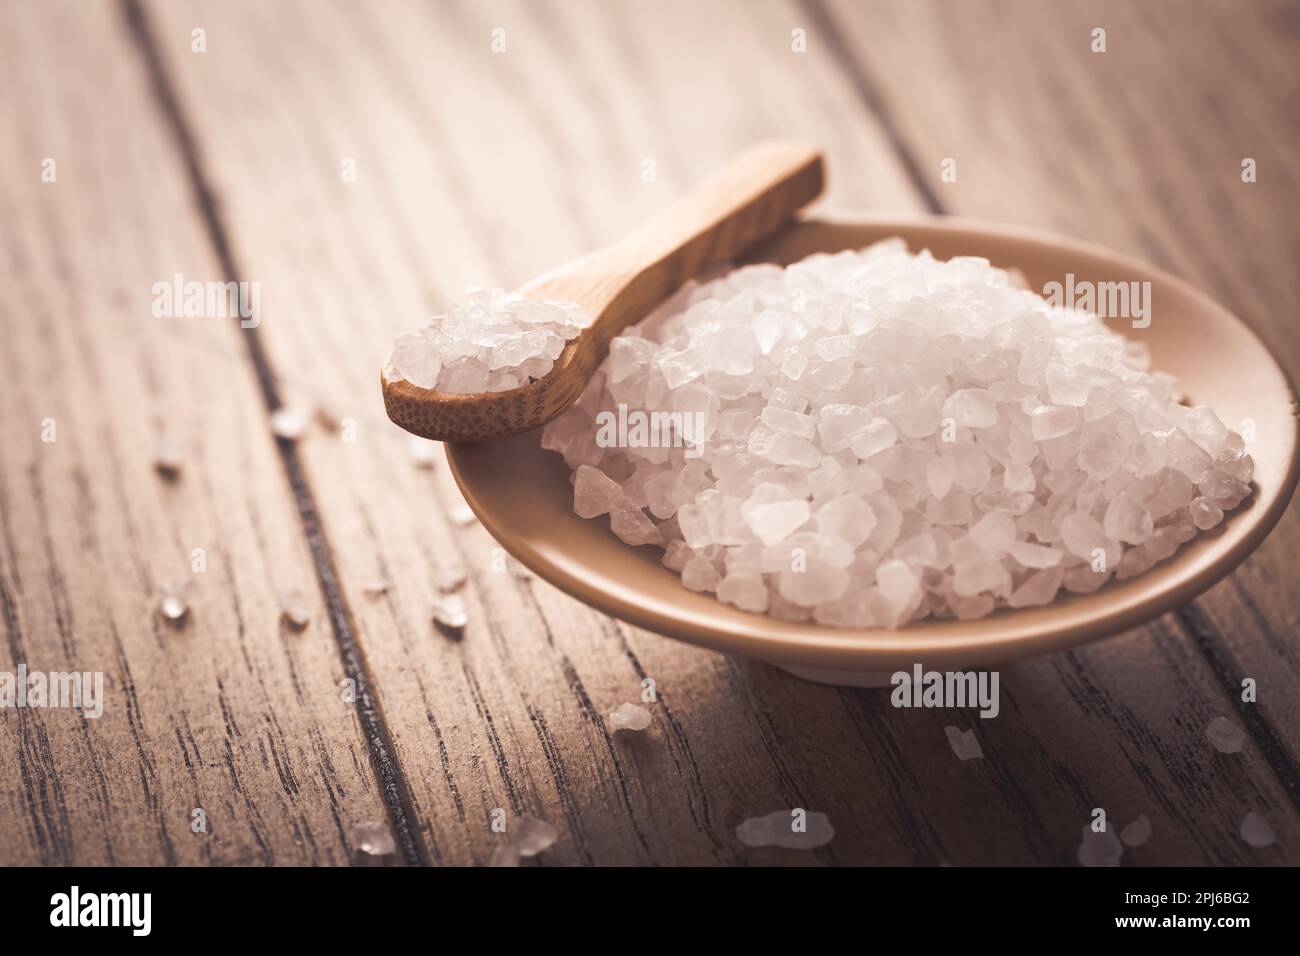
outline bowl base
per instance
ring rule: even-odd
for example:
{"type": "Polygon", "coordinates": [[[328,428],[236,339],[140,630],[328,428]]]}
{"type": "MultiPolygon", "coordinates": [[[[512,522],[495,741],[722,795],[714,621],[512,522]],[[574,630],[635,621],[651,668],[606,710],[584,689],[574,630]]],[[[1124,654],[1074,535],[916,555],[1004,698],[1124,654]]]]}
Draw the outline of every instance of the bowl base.
{"type": "Polygon", "coordinates": [[[892,671],[883,671],[793,666],[777,664],[778,668],[800,679],[816,683],[835,686],[865,688],[884,688],[892,686],[891,679],[892,671]]]}

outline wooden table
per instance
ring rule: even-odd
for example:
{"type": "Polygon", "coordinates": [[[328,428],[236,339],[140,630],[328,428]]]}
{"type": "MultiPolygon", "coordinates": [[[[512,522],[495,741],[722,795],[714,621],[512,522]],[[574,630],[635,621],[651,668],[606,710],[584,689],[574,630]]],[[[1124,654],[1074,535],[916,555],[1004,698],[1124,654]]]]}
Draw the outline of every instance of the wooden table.
{"type": "Polygon", "coordinates": [[[510,286],[629,229],[743,145],[774,134],[824,145],[832,177],[824,210],[941,212],[1039,226],[1133,253],[1191,279],[1260,330],[1295,377],[1300,371],[1296,109],[1300,68],[1300,7],[1294,2],[786,2],[215,2],[3,0],[0,51],[5,148],[0,151],[0,457],[0,668],[104,671],[107,705],[98,721],[67,710],[0,710],[0,864],[341,864],[351,859],[355,824],[386,819],[409,863],[483,864],[500,838],[489,830],[494,808],[553,821],[561,839],[537,864],[1070,864],[1095,806],[1118,827],[1145,813],[1154,834],[1125,864],[1300,863],[1300,603],[1294,567],[1300,532],[1295,509],[1240,571],[1183,609],[1098,645],[1004,667],[1001,717],[892,709],[885,694],[806,684],[768,666],[697,650],[618,623],[509,568],[482,527],[464,524],[445,464],[421,468],[381,409],[377,373],[393,337],[475,284],[510,286]],[[174,278],[260,283],[259,323],[153,315],[154,285],[174,278]],[[837,836],[821,850],[746,849],[734,834],[742,819],[796,806],[829,814],[837,836]],[[465,572],[469,625],[460,642],[437,634],[428,615],[441,575],[465,572]],[[660,694],[646,735],[610,735],[604,717],[650,676],[660,694]],[[309,403],[321,413],[297,443],[271,434],[269,409],[309,403]],[[1217,753],[1204,729],[1219,714],[1246,729],[1243,753],[1217,753]],[[179,629],[159,616],[160,589],[184,581],[190,612],[179,629]],[[958,762],[943,732],[949,723],[975,730],[985,759],[958,762]],[[1237,833],[1248,810],[1266,816],[1278,845],[1254,850],[1237,833]],[[165,438],[184,449],[183,473],[170,483],[154,471],[154,448],[165,438]],[[296,590],[309,597],[311,621],[299,632],[281,621],[282,602],[296,590]],[[1240,701],[1244,677],[1258,682],[1258,703],[1240,701]],[[1256,160],[1257,182],[1242,182],[1243,159],[1256,160]]]}

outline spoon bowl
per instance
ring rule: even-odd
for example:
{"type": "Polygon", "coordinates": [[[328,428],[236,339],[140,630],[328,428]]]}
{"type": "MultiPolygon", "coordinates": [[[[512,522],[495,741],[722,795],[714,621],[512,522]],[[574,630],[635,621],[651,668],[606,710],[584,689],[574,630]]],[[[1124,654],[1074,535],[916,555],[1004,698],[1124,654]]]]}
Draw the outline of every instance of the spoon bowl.
{"type": "Polygon", "coordinates": [[[806,679],[843,685],[872,686],[888,683],[889,674],[920,664],[937,670],[981,667],[1063,649],[1135,626],[1186,602],[1229,573],[1257,547],[1283,514],[1300,476],[1295,393],[1285,373],[1258,337],[1238,318],[1186,282],[1143,263],[1093,245],[1015,227],[940,217],[797,222],[745,254],[745,260],[788,264],[814,252],[855,248],[900,235],[914,252],[927,247],[941,260],[960,255],[987,257],[996,266],[1020,269],[1033,290],[1072,274],[1077,282],[1150,281],[1153,310],[1148,328],[1133,328],[1127,320],[1106,320],[1111,327],[1148,346],[1154,368],[1174,374],[1191,400],[1211,406],[1231,428],[1254,430],[1248,449],[1255,461],[1252,495],[1217,528],[1200,534],[1168,560],[1125,582],[1110,582],[1094,594],[1063,596],[1043,607],[1001,610],[977,620],[925,619],[897,629],[841,629],[748,613],[682,586],[679,576],[660,566],[660,548],[626,546],[609,531],[607,519],[583,520],[573,513],[569,470],[559,455],[540,448],[540,428],[496,443],[447,445],[448,459],[462,493],[489,532],[511,553],[542,578],[594,608],[652,631],[724,652],[768,661],[806,679]]]}
{"type": "Polygon", "coordinates": [[[441,441],[484,442],[518,434],[546,423],[574,404],[604,357],[611,339],[651,310],[688,279],[729,262],[743,250],[787,222],[821,193],[824,183],[823,158],[816,148],[796,142],[766,141],[744,151],[664,211],[620,241],[558,267],[519,290],[525,300],[575,302],[591,319],[591,324],[567,344],[546,376],[509,390],[476,394],[450,393],[424,388],[382,372],[381,383],[386,411],[392,421],[413,434],[441,441]]]}

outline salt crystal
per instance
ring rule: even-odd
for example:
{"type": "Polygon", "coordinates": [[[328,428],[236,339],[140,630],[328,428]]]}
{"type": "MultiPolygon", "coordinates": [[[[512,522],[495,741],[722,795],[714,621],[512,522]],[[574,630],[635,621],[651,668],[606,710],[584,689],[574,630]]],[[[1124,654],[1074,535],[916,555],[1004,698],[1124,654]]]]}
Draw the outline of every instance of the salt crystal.
{"type": "Polygon", "coordinates": [[[272,433],[279,438],[291,441],[297,441],[304,434],[311,417],[309,410],[296,407],[280,407],[273,412],[270,419],[270,425],[272,433]]]}
{"type": "Polygon", "coordinates": [[[1273,845],[1276,841],[1276,834],[1273,828],[1263,816],[1252,811],[1247,813],[1240,823],[1239,831],[1244,841],[1253,848],[1264,848],[1273,845]]]}
{"type": "Polygon", "coordinates": [[[1024,541],[1013,541],[1008,548],[1010,555],[1026,567],[1038,569],[1052,567],[1061,563],[1063,556],[1062,552],[1053,548],[1024,541]]]}
{"type": "Polygon", "coordinates": [[[931,459],[927,462],[925,472],[927,484],[930,494],[936,498],[944,498],[952,487],[956,477],[956,463],[950,455],[941,455],[931,459]]]}
{"type": "Polygon", "coordinates": [[[555,844],[558,839],[558,829],[548,822],[528,816],[519,816],[510,827],[513,842],[520,856],[527,858],[535,856],[555,844]]]}
{"type": "Polygon", "coordinates": [[[868,539],[875,527],[877,520],[872,508],[861,498],[852,494],[847,494],[828,501],[817,510],[816,519],[818,529],[821,534],[828,537],[833,536],[856,548],[868,539]]]}
{"type": "Polygon", "coordinates": [[[845,570],[816,558],[808,558],[803,570],[787,570],[780,573],[778,587],[780,595],[789,601],[802,606],[808,607],[836,600],[843,595],[849,584],[849,575],[845,570]]]}
{"type": "Polygon", "coordinates": [[[1010,594],[1008,602],[1011,607],[1018,608],[1043,605],[1049,603],[1060,589],[1064,574],[1063,570],[1058,566],[1038,571],[1026,578],[1024,582],[1010,594]]]}
{"type": "Polygon", "coordinates": [[[962,389],[952,393],[945,401],[942,410],[944,416],[953,419],[956,425],[977,428],[988,428],[998,424],[997,402],[986,389],[962,389]]]}
{"type": "Polygon", "coordinates": [[[960,729],[951,725],[944,728],[950,746],[956,756],[963,761],[983,758],[982,748],[973,731],[960,729]]]}
{"type": "Polygon", "coordinates": [[[1066,406],[1041,405],[1030,411],[1030,425],[1033,438],[1038,441],[1044,441],[1069,434],[1074,431],[1077,423],[1077,412],[1075,408],[1066,406]]]}
{"type": "Polygon", "coordinates": [[[754,848],[767,847],[778,847],[788,849],[814,849],[830,842],[834,836],[834,829],[826,814],[815,812],[779,810],[761,817],[749,818],[741,822],[736,829],[737,839],[745,846],[754,848]]]}
{"type": "Polygon", "coordinates": [[[473,524],[477,521],[477,517],[471,507],[466,502],[459,502],[451,507],[448,513],[449,517],[454,524],[459,527],[467,527],[473,524]]]}
{"type": "Polygon", "coordinates": [[[771,429],[804,438],[812,438],[814,433],[814,425],[812,417],[777,407],[769,406],[762,411],[761,421],[771,429]]]}
{"type": "Polygon", "coordinates": [[[681,572],[683,585],[693,591],[707,592],[716,590],[721,578],[713,563],[702,557],[694,556],[687,561],[681,572]]]}
{"type": "Polygon", "coordinates": [[[898,431],[888,419],[874,417],[850,443],[851,450],[860,458],[867,459],[894,446],[898,439],[898,431]]]}
{"type": "Polygon", "coordinates": [[[877,569],[876,576],[877,586],[882,599],[887,617],[885,622],[887,626],[896,627],[910,616],[922,599],[921,581],[918,575],[903,561],[896,559],[882,563],[877,569]]]}
{"type": "Polygon", "coordinates": [[[1196,527],[1201,530],[1207,530],[1216,526],[1223,520],[1224,514],[1222,509],[1205,497],[1196,497],[1188,506],[1189,512],[1196,527]]]}
{"type": "Polygon", "coordinates": [[[1206,728],[1206,736],[1217,751],[1221,753],[1237,753],[1242,751],[1245,741],[1245,735],[1243,730],[1224,717],[1220,716],[1210,721],[1206,728]]]}
{"type": "Polygon", "coordinates": [[[590,319],[576,303],[560,301],[535,302],[499,290],[473,291],[443,314],[434,317],[427,328],[397,338],[385,369],[386,380],[405,380],[419,387],[451,393],[476,394],[488,391],[504,391],[547,375],[566,345],[590,324],[590,319]]]}
{"type": "Polygon", "coordinates": [[[806,522],[811,514],[808,503],[802,500],[787,500],[758,505],[750,510],[745,520],[748,525],[764,544],[773,544],[784,539],[806,522]]]}
{"type": "Polygon", "coordinates": [[[754,613],[760,613],[766,610],[769,602],[769,592],[761,574],[749,572],[729,574],[721,580],[716,589],[717,599],[754,613]]]}
{"type": "Polygon", "coordinates": [[[1076,511],[1067,515],[1060,523],[1060,530],[1062,541],[1069,552],[1088,561],[1092,561],[1095,557],[1094,552],[1099,549],[1107,555],[1118,554],[1118,547],[1106,534],[1101,524],[1086,513],[1076,511]]]}
{"type": "MultiPolygon", "coordinates": [[[[610,531],[628,544],[664,547],[662,562],[688,586],[746,611],[843,627],[899,627],[920,616],[982,617],[1001,607],[1032,607],[1144,573],[1202,531],[1214,527],[1250,493],[1253,465],[1242,438],[1204,407],[1186,408],[1171,377],[1149,370],[1143,352],[1087,311],[1053,309],[980,258],[936,261],[893,240],[863,250],[811,257],[790,267],[754,266],[688,286],[610,343],[609,355],[574,408],[545,426],[541,445],[561,454],[574,475],[574,509],[580,516],[610,515],[610,531]],[[702,426],[690,447],[668,443],[612,447],[596,442],[595,416],[620,407],[651,418],[672,412],[702,426]]],[[[497,293],[480,292],[459,324],[474,333],[467,345],[437,325],[440,389],[448,375],[498,374],[508,362],[550,362],[578,324],[568,312],[559,324],[544,305],[516,302],[500,317],[497,293]],[[515,322],[543,332],[511,338],[515,322]]]]}
{"type": "Polygon", "coordinates": [[[351,839],[358,864],[364,866],[383,866],[395,860],[397,853],[396,843],[386,824],[376,821],[359,823],[351,829],[351,839]]]}
{"type": "Polygon", "coordinates": [[[1127,491],[1121,491],[1109,504],[1105,513],[1102,526],[1105,536],[1132,544],[1142,544],[1150,537],[1154,529],[1154,521],[1151,515],[1136,499],[1134,495],[1127,491]]]}
{"type": "Polygon", "coordinates": [[[1099,832],[1092,830],[1091,826],[1084,826],[1082,830],[1082,840],[1077,851],[1077,859],[1084,867],[1119,867],[1123,854],[1123,846],[1118,838],[1109,829],[1099,832]]]}
{"type": "Polygon", "coordinates": [[[1148,816],[1141,815],[1120,830],[1119,837],[1120,841],[1126,846],[1133,847],[1139,847],[1147,843],[1152,834],[1152,826],[1148,816]]]}
{"type": "Polygon", "coordinates": [[[188,613],[188,606],[184,592],[184,587],[179,585],[163,587],[161,595],[159,609],[161,616],[172,625],[179,626],[183,623],[188,613]]]}
{"type": "Polygon", "coordinates": [[[361,587],[363,592],[367,597],[372,598],[380,597],[387,593],[390,586],[387,580],[376,578],[362,583],[361,587]]]}
{"type": "Polygon", "coordinates": [[[455,565],[441,570],[436,577],[436,585],[440,593],[446,594],[458,591],[463,587],[467,580],[467,571],[463,566],[455,565]]]}
{"type": "Polygon", "coordinates": [[[616,502],[611,511],[610,526],[613,533],[626,544],[633,546],[639,546],[648,544],[663,545],[662,535],[653,523],[640,508],[623,498],[616,502]]]}
{"type": "Polygon", "coordinates": [[[1016,536],[1015,520],[1006,514],[998,512],[990,512],[977,520],[970,528],[968,533],[972,541],[987,554],[997,558],[1007,553],[1016,536]]]}
{"type": "Polygon", "coordinates": [[[155,447],[154,458],[154,466],[158,474],[169,481],[173,481],[180,477],[184,463],[184,452],[177,443],[169,441],[162,441],[155,447]]]}
{"type": "Polygon", "coordinates": [[[312,603],[308,595],[303,590],[292,590],[284,595],[282,603],[282,619],[293,630],[300,631],[306,628],[311,618],[312,603]]]}
{"type": "Polygon", "coordinates": [[[652,721],[652,716],[647,709],[631,703],[623,703],[608,715],[609,727],[611,731],[627,730],[634,731],[642,731],[649,727],[652,721]]]}
{"type": "Polygon", "coordinates": [[[451,637],[459,637],[468,622],[467,608],[463,597],[457,593],[446,593],[435,597],[432,609],[432,616],[434,624],[439,630],[451,637]]]}

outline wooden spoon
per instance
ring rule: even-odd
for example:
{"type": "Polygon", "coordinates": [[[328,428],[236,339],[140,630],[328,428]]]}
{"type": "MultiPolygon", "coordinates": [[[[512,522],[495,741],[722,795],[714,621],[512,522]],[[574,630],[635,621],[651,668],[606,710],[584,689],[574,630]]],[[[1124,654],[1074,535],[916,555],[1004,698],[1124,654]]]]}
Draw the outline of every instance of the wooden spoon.
{"type": "Polygon", "coordinates": [[[564,348],[550,373],[537,381],[506,391],[481,394],[444,393],[380,375],[385,405],[390,420],[416,435],[441,441],[476,443],[517,435],[550,421],[574,404],[606,354],[611,338],[648,313],[687,280],[734,259],[742,250],[775,231],[821,193],[825,181],[821,152],[807,145],[778,141],[762,143],[744,152],[650,222],[621,241],[566,264],[526,285],[519,293],[532,300],[568,300],[578,303],[594,321],[564,348]]]}

